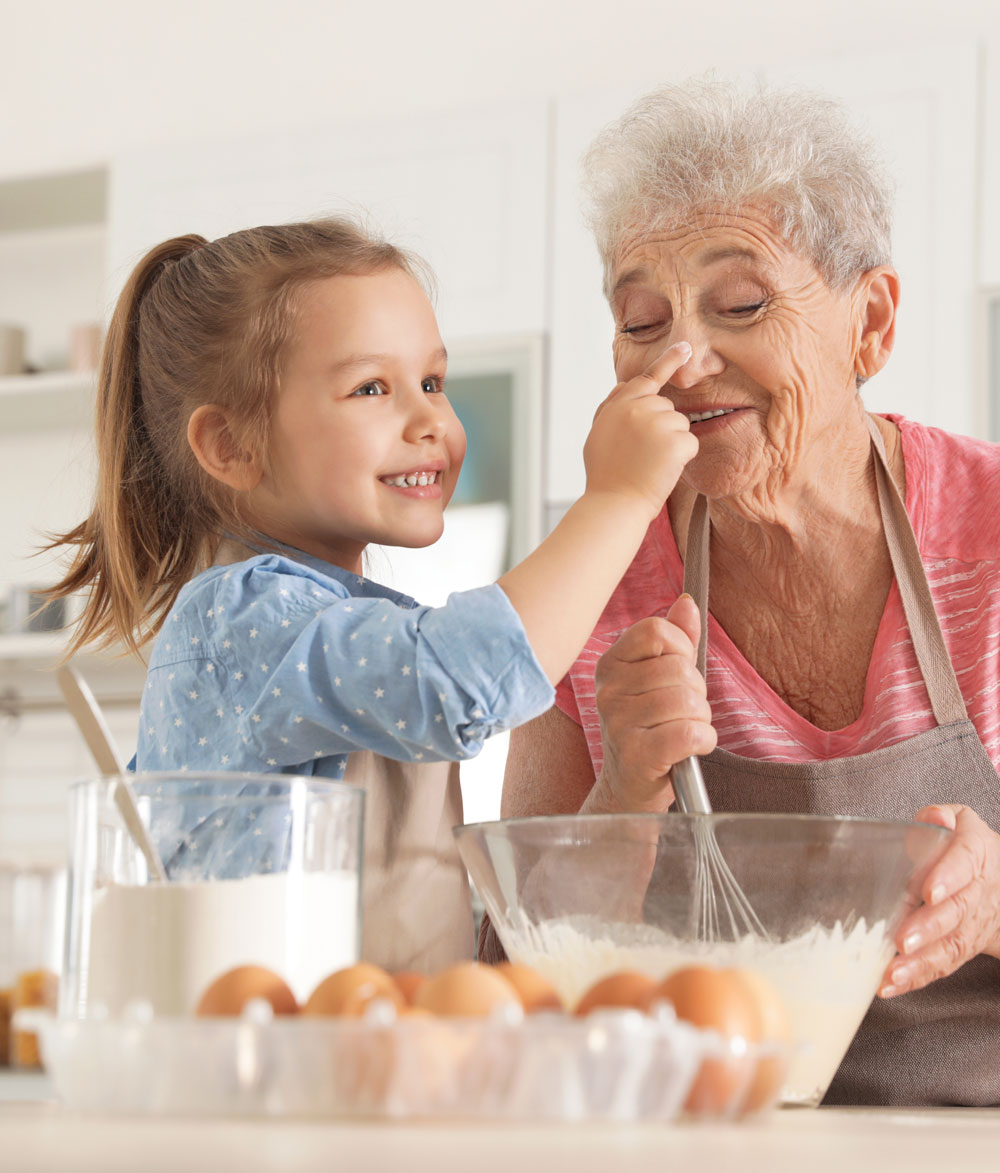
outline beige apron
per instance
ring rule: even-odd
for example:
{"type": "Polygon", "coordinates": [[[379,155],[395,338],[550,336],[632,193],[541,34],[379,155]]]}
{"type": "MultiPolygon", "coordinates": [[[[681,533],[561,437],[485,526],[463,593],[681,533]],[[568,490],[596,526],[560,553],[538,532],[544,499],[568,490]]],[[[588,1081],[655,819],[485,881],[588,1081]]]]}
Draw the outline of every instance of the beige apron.
{"type": "Polygon", "coordinates": [[[344,780],[363,788],[366,794],[364,870],[362,880],[363,925],[362,958],[390,970],[410,969],[429,973],[457,961],[474,957],[473,918],[467,876],[457,851],[451,827],[463,821],[458,763],[444,762],[410,763],[391,760],[368,751],[355,751],[349,757],[344,780]]]}
{"type": "MultiPolygon", "coordinates": [[[[935,610],[913,530],[902,499],[888,471],[881,435],[870,418],[879,502],[889,551],[912,641],[938,727],[889,747],[855,756],[806,763],[774,762],[744,758],[718,748],[701,761],[713,810],[831,814],[910,820],[924,804],[961,802],[974,810],[995,830],[1000,830],[1000,780],[967,714],[935,610]]],[[[952,975],[918,991],[887,1000],[875,998],[823,1102],[829,1104],[939,1104],[1000,1105],[1000,961],[980,954],[952,975]]],[[[709,530],[707,500],[698,496],[691,516],[685,559],[685,589],[693,595],[703,616],[708,614],[709,530]]],[[[706,670],[707,622],[697,655],[700,671],[706,670]]]]}

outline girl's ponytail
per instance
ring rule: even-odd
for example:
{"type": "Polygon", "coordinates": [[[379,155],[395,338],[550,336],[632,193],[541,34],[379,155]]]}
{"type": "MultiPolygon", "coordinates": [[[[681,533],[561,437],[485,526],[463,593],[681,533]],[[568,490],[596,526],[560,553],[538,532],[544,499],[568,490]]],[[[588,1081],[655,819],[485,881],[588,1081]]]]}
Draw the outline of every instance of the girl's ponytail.
{"type": "Polygon", "coordinates": [[[140,381],[141,313],[148,294],[167,269],[207,244],[202,236],[190,235],[170,239],[149,252],[133,271],[116,304],[101,357],[96,414],[98,470],[95,505],[91,515],[71,531],[56,536],[48,548],[73,545],[77,549],[64,579],[48,592],[53,599],[88,590],[88,603],[75,631],[67,656],[92,641],[103,647],[119,641],[133,651],[158,628],[164,604],[169,605],[176,593],[167,586],[179,577],[182,584],[194,572],[202,542],[187,542],[183,533],[191,502],[177,500],[150,436],[140,381]]]}

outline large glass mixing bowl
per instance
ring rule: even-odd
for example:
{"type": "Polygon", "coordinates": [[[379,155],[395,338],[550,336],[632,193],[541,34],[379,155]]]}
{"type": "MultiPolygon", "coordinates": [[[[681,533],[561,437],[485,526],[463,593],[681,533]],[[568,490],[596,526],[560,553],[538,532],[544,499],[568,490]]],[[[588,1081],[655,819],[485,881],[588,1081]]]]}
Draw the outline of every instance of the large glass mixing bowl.
{"type": "Polygon", "coordinates": [[[597,978],[622,969],[640,970],[658,979],[680,966],[696,963],[754,968],[772,981],[786,1003],[797,1048],[782,1095],[786,1103],[815,1104],[822,1099],[895,953],[894,934],[906,912],[920,902],[923,878],[945,847],[952,832],[928,824],[812,815],[738,814],[672,814],[555,816],[472,824],[455,828],[458,848],[509,957],[543,973],[571,1006],[597,978]],[[719,914],[718,931],[709,941],[699,929],[699,883],[704,884],[705,845],[713,839],[727,867],[761,923],[764,934],[729,921],[718,867],[709,873],[719,914]]]}

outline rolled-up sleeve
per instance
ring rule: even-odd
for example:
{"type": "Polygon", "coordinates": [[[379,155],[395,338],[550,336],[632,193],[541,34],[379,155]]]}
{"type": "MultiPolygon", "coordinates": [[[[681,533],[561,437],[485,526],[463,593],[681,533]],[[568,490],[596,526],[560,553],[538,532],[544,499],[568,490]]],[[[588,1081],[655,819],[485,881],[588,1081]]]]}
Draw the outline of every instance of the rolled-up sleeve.
{"type": "MultiPolygon", "coordinates": [[[[452,595],[443,607],[404,607],[384,598],[330,596],[313,588],[309,596],[318,600],[312,614],[303,614],[301,599],[270,597],[242,622],[268,625],[269,656],[262,672],[249,662],[240,672],[242,681],[254,681],[253,694],[242,688],[241,734],[261,760],[278,767],[364,748],[401,760],[460,760],[477,754],[486,737],[529,720],[552,705],[553,689],[530,647],[520,619],[501,588],[495,585],[452,595]]],[[[233,641],[246,648],[249,638],[233,641]]]]}

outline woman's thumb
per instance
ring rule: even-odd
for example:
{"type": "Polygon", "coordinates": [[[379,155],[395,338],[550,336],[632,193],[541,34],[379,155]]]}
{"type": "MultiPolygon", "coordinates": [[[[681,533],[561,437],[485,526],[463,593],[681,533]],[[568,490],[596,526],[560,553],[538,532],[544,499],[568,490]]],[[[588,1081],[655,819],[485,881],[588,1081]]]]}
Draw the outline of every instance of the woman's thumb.
{"type": "Polygon", "coordinates": [[[697,651],[701,628],[701,619],[698,607],[693,597],[687,593],[682,593],[669,610],[666,618],[685,632],[692,644],[693,648],[697,651]]]}

